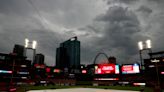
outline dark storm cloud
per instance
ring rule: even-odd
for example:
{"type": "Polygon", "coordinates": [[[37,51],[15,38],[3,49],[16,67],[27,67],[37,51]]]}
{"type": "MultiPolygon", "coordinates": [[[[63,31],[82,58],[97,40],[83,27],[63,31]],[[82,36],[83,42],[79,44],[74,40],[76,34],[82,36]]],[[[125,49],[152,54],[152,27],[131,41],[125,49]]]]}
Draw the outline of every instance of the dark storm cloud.
{"type": "Polygon", "coordinates": [[[140,23],[137,17],[134,12],[129,9],[127,8],[129,7],[114,6],[113,7],[109,7],[109,8],[105,14],[101,15],[96,18],[96,21],[103,22],[107,23],[104,25],[105,29],[104,36],[98,43],[99,44],[101,44],[101,48],[106,49],[104,50],[109,50],[110,48],[110,51],[105,51],[108,53],[110,53],[110,55],[117,55],[115,56],[119,58],[118,62],[124,62],[128,59],[132,57],[130,56],[136,55],[136,51],[137,51],[136,47],[136,43],[139,39],[140,38],[134,38],[138,36],[138,37],[143,38],[139,33],[141,32],[140,25],[140,23]],[[119,52],[117,51],[113,51],[116,49],[120,50],[119,52]]]}
{"type": "Polygon", "coordinates": [[[102,20],[100,21],[108,22],[113,23],[111,24],[118,22],[116,23],[120,23],[128,21],[133,21],[131,22],[136,21],[135,23],[139,24],[138,23],[137,19],[134,13],[128,10],[128,8],[126,8],[119,6],[112,6],[114,7],[110,7],[106,13],[105,15],[101,15],[100,17],[97,17],[97,20],[102,20]]]}
{"type": "Polygon", "coordinates": [[[164,2],[163,0],[149,0],[147,1],[151,1],[159,3],[164,2]]]}
{"type": "Polygon", "coordinates": [[[145,6],[141,6],[137,11],[145,13],[150,14],[153,12],[152,9],[149,8],[145,6]]]}
{"type": "Polygon", "coordinates": [[[119,0],[120,2],[127,3],[127,4],[134,3],[139,1],[141,0],[119,0]]]}
{"type": "Polygon", "coordinates": [[[113,2],[117,2],[129,4],[135,3],[141,0],[107,0],[107,4],[112,4],[113,2]]]}

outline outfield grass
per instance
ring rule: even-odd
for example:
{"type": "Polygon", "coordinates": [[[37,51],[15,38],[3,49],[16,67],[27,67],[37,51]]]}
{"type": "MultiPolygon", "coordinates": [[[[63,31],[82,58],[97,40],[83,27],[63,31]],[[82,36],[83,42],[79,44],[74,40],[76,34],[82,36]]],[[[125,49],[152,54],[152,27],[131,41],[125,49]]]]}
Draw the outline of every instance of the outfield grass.
{"type": "MultiPolygon", "coordinates": [[[[51,85],[47,86],[22,86],[18,88],[17,92],[24,92],[30,90],[36,90],[51,89],[56,89],[71,88],[94,88],[109,89],[124,90],[125,90],[140,91],[141,87],[137,87],[127,86],[56,86],[51,85]]],[[[151,88],[145,87],[144,89],[146,90],[143,92],[153,92],[153,89],[151,88]]]]}

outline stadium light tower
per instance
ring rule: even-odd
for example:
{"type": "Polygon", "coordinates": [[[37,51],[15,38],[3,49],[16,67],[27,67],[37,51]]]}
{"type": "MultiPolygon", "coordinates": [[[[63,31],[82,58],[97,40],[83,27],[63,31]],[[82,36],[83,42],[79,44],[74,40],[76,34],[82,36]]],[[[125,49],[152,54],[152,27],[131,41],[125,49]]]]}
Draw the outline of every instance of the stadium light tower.
{"type": "Polygon", "coordinates": [[[25,41],[25,56],[26,54],[27,49],[33,50],[33,63],[35,59],[36,51],[37,41],[33,40],[35,41],[30,42],[29,39],[26,38],[25,41]]]}
{"type": "MultiPolygon", "coordinates": [[[[143,62],[142,59],[143,61],[142,56],[142,51],[144,50],[148,50],[150,54],[151,52],[152,54],[152,48],[151,50],[152,47],[151,40],[147,39],[149,40],[144,41],[146,42],[139,41],[138,44],[140,57],[141,65],[141,69],[143,65],[143,62]]],[[[150,56],[150,58],[151,58],[151,57],[150,56]]]]}

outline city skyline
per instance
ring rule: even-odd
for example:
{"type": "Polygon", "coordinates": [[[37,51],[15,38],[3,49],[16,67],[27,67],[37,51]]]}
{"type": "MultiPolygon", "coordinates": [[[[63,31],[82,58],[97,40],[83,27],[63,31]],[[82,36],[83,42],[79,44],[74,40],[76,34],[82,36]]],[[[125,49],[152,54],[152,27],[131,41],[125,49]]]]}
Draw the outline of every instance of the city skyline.
{"type": "Polygon", "coordinates": [[[81,43],[81,64],[92,64],[97,53],[102,52],[107,53],[107,55],[116,57],[118,63],[133,63],[139,61],[139,54],[137,42],[142,41],[149,39],[153,40],[152,41],[152,50],[156,52],[164,50],[164,42],[161,40],[164,36],[163,25],[164,27],[164,9],[164,0],[77,0],[41,0],[1,0],[0,7],[0,44],[1,42],[0,51],[2,53],[11,53],[14,46],[16,44],[24,45],[24,39],[27,38],[31,40],[37,40],[38,44],[36,49],[37,53],[43,53],[45,56],[45,60],[47,65],[55,65],[56,48],[58,47],[60,43],[76,35],[81,43]]]}

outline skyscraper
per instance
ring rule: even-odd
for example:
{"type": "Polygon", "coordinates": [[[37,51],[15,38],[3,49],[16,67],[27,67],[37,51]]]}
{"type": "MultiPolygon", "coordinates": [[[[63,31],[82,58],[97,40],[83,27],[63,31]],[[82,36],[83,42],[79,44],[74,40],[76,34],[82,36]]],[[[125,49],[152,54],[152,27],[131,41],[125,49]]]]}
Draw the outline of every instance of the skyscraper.
{"type": "Polygon", "coordinates": [[[13,53],[17,54],[19,56],[24,56],[24,46],[16,44],[15,45],[13,51],[13,53]]]}
{"type": "Polygon", "coordinates": [[[73,68],[76,69],[80,68],[80,41],[77,40],[77,37],[74,37],[70,39],[62,43],[61,43],[59,48],[57,48],[56,55],[56,66],[58,67],[62,65],[62,68],[67,68],[65,67],[69,68],[73,68]]]}
{"type": "Polygon", "coordinates": [[[69,66],[68,64],[70,63],[66,62],[68,58],[66,54],[66,48],[60,47],[56,49],[56,67],[61,69],[65,68],[69,66]]]}
{"type": "Polygon", "coordinates": [[[36,64],[44,64],[44,55],[40,53],[41,54],[36,54],[35,57],[35,59],[33,63],[36,64]]]}

